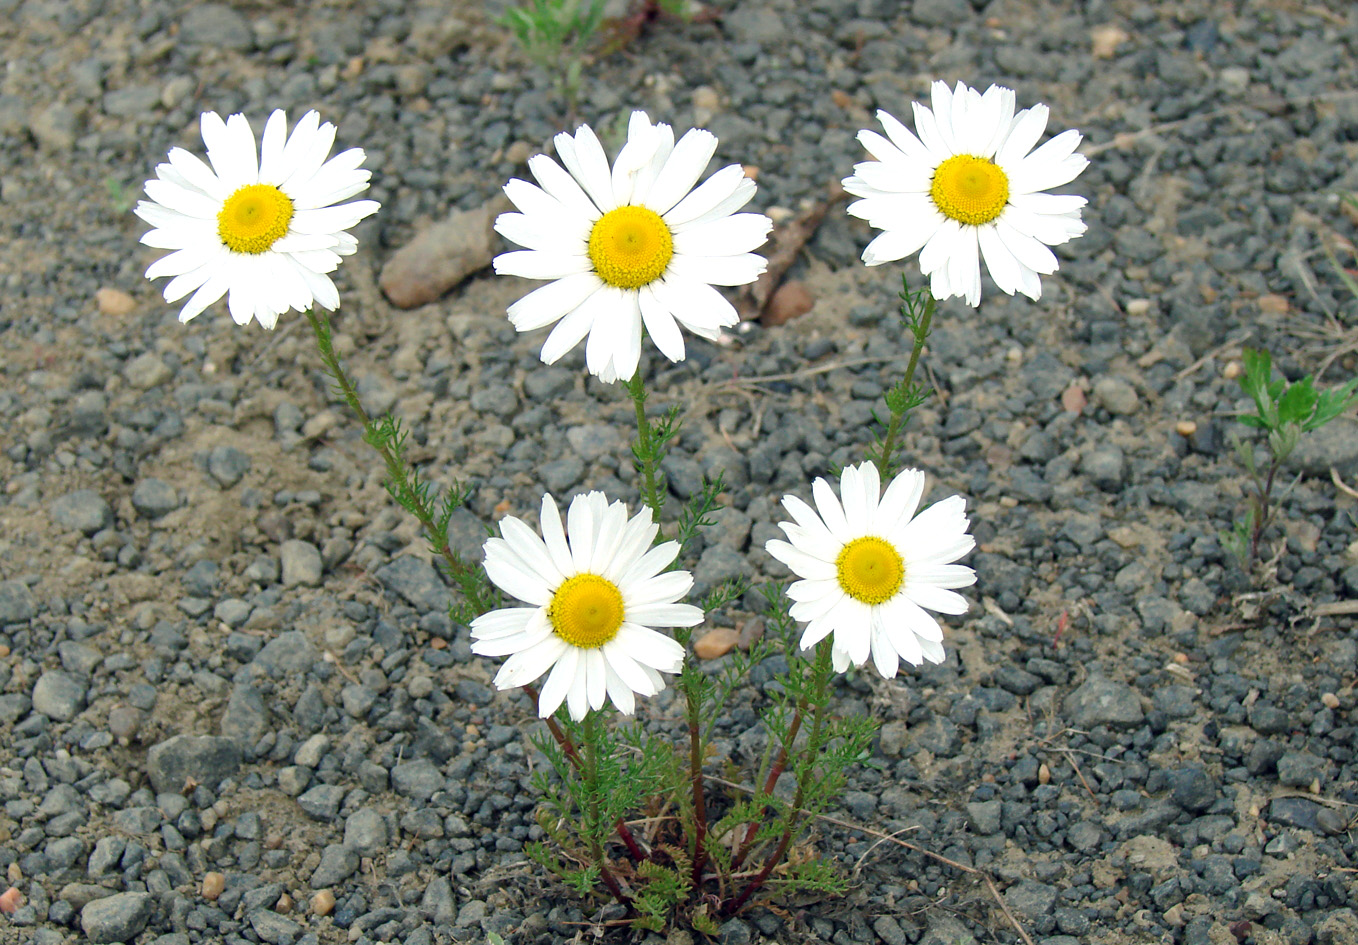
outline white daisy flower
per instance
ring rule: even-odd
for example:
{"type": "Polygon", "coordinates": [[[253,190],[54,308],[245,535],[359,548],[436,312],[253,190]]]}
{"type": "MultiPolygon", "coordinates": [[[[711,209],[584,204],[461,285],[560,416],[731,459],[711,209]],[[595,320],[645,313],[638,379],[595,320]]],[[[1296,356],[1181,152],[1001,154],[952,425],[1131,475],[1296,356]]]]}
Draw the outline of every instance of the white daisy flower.
{"type": "Polygon", "coordinates": [[[565,701],[574,720],[582,720],[589,709],[600,709],[608,697],[624,715],[634,712],[634,693],[650,696],[665,688],[660,672],[678,673],[685,654],[680,644],[651,627],[691,627],[703,621],[700,608],[676,602],[693,586],[687,571],[663,571],[677,556],[680,547],[674,540],[651,547],[658,531],[646,506],[629,520],[624,502],[609,503],[602,492],[574,497],[567,512],[568,540],[556,504],[549,494],[543,497],[540,520],[542,538],[520,519],[507,516],[501,521],[501,537],[486,541],[484,566],[490,579],[501,589],[530,606],[496,610],[476,618],[471,625],[474,653],[485,656],[510,656],[494,678],[500,690],[526,685],[552,670],[540,693],[539,712],[545,719],[565,701]]]}
{"type": "Polygon", "coordinates": [[[214,111],[201,114],[200,125],[210,166],[183,148],[173,148],[144,188],[149,200],[139,202],[134,212],[153,227],[140,241],[151,246],[175,251],[151,264],[146,277],[172,276],[163,293],[169,303],[193,293],[178,316],[185,323],[229,291],[228,308],[235,323],[243,325],[254,319],[270,330],[289,308],[302,312],[317,304],[334,311],[339,305],[338,291],[327,274],[336,270],[343,256],[354,254],[358,242],[345,231],[376,211],[380,204],[369,199],[334,205],[367,189],[370,172],[361,168],[364,151],[355,147],[327,160],[337,131],[332,123],[321,124],[317,111],[308,111],[288,135],[285,111],[275,110],[267,120],[257,156],[254,134],[243,114],[233,114],[224,122],[214,111]]]}
{"type": "Polygon", "coordinates": [[[945,658],[942,629],[928,610],[951,614],[965,613],[968,601],[951,589],[973,585],[976,572],[953,562],[974,548],[962,497],[952,496],[915,515],[924,490],[925,474],[910,468],[899,473],[881,495],[878,469],[872,462],[844,468],[840,485],[843,504],[823,478],[813,483],[814,510],[795,495],[784,496],[783,504],[796,523],[779,523],[789,541],[769,540],[765,549],[803,579],[790,585],[791,617],[807,623],[800,646],[807,650],[833,632],[832,656],[836,672],[864,664],[870,656],[883,678],[895,677],[899,658],[916,666],[925,660],[940,664],[945,658]]]}
{"type": "Polygon", "coordinates": [[[1015,114],[1014,91],[993,85],[983,94],[959,82],[952,92],[942,81],[932,84],[933,111],[915,102],[915,135],[884,110],[876,113],[888,137],[863,129],[857,138],[876,160],[859,164],[843,184],[849,193],[862,198],[849,206],[849,212],[883,231],[866,248],[861,258],[870,267],[920,252],[920,269],[931,279],[931,294],[938,300],[961,295],[973,306],[980,304],[980,256],[997,286],[1012,296],[1017,290],[1036,301],[1042,292],[1039,275],[1055,273],[1059,264],[1050,249],[1086,232],[1079,211],[1088,202],[1081,196],[1048,194],[1041,191],[1070,182],[1088,165],[1088,158],[1073,152],[1083,137],[1075,130],[1065,131],[1030,153],[1047,125],[1048,107],[1039,104],[1015,114]]]}
{"type": "Polygon", "coordinates": [[[762,245],[772,224],[762,213],[734,213],[749,201],[757,188],[738,164],[725,167],[694,188],[716,149],[717,138],[705,130],[691,129],[676,144],[669,124],[652,124],[644,111],[631,115],[627,141],[610,169],[601,144],[589,126],[555,137],[556,150],[566,170],[545,154],[532,157],[528,166],[540,186],[513,178],[504,190],[519,211],[499,215],[494,228],[507,239],[526,248],[496,256],[493,267],[498,274],[553,280],[508,307],[508,318],[521,333],[556,323],[540,352],[544,363],[554,363],[588,335],[586,358],[588,370],[606,382],[631,379],[639,362],[642,325],[658,349],[673,362],[685,358],[685,343],[678,326],[711,341],[740,320],[734,308],[713,286],[750,284],[765,270],[766,260],[750,251],[762,245]]]}

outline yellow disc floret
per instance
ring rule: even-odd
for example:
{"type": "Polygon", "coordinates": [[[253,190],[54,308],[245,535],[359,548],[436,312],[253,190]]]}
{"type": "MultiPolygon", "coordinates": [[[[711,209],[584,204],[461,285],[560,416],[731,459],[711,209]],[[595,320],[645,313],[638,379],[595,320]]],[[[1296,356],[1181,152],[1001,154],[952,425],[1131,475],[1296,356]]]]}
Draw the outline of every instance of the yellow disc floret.
{"type": "Polygon", "coordinates": [[[895,547],[884,539],[873,536],[864,536],[848,542],[836,558],[837,579],[840,586],[850,597],[869,605],[879,605],[894,597],[903,583],[905,570],[903,559],[895,547]]]}
{"type": "Polygon", "coordinates": [[[259,254],[267,251],[287,233],[294,211],[293,202],[277,187],[266,184],[253,184],[240,187],[226,199],[217,217],[219,237],[228,248],[235,252],[249,254],[259,254]]]}
{"type": "Polygon", "coordinates": [[[643,206],[630,205],[617,208],[603,215],[593,226],[588,243],[588,254],[595,271],[604,283],[618,288],[635,289],[654,281],[663,275],[673,255],[673,239],[669,228],[658,214],[643,206]]]}
{"type": "Polygon", "coordinates": [[[603,577],[588,573],[579,573],[565,580],[555,591],[547,608],[547,615],[556,634],[571,645],[587,649],[600,647],[615,637],[624,619],[624,604],[622,596],[616,585],[603,577]]]}
{"type": "Polygon", "coordinates": [[[1005,171],[988,159],[970,155],[956,155],[945,160],[936,167],[929,194],[940,212],[962,224],[979,226],[991,222],[1001,214],[1008,201],[1009,183],[1005,171]]]}

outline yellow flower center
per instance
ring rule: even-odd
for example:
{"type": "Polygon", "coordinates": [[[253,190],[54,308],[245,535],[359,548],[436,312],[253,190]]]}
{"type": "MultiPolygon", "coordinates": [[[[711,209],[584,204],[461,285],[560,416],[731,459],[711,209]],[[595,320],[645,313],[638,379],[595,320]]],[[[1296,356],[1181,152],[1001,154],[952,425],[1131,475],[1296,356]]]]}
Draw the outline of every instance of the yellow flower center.
{"type": "Polygon", "coordinates": [[[241,187],[227,198],[218,214],[218,234],[223,243],[235,253],[258,254],[265,252],[287,233],[294,211],[292,201],[276,187],[268,184],[254,184],[241,187]]]}
{"type": "Polygon", "coordinates": [[[547,615],[556,634],[573,646],[590,649],[602,646],[615,637],[624,619],[624,605],[621,593],[611,581],[591,573],[581,573],[570,577],[559,586],[547,607],[547,615]]]}
{"type": "Polygon", "coordinates": [[[945,160],[936,168],[929,194],[940,213],[963,224],[978,226],[991,222],[999,216],[1008,202],[1009,184],[1007,176],[1001,168],[988,159],[970,155],[956,155],[945,160]]]}
{"type": "Polygon", "coordinates": [[[841,587],[850,597],[869,605],[879,605],[894,597],[903,583],[905,570],[903,559],[894,546],[885,540],[874,536],[864,536],[847,543],[836,559],[837,578],[841,587]]]}
{"type": "Polygon", "coordinates": [[[658,214],[643,206],[630,205],[617,208],[603,215],[593,226],[588,243],[588,255],[598,276],[607,284],[618,288],[635,289],[654,281],[663,275],[673,254],[673,240],[669,228],[658,214]]]}

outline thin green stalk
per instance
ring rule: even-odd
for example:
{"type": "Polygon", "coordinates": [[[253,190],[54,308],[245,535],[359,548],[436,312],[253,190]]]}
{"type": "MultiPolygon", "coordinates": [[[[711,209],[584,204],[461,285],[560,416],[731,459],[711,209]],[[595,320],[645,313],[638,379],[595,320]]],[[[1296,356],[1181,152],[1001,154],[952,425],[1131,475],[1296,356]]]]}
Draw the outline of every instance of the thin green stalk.
{"type": "Polygon", "coordinates": [[[911,355],[903,379],[887,400],[891,415],[886,435],[882,441],[877,458],[881,476],[884,481],[888,481],[898,471],[894,455],[898,447],[896,441],[903,428],[910,409],[918,404],[924,395],[913,391],[913,380],[923,348],[928,336],[936,302],[930,294],[925,301],[922,315],[912,324],[913,334],[913,345],[911,355]]]}
{"type": "MultiPolygon", "coordinates": [[[[789,748],[794,745],[800,729],[807,706],[807,701],[804,696],[797,704],[792,721],[789,727],[786,739],[779,749],[771,767],[764,778],[761,794],[765,796],[771,795],[786,766],[789,748]]],[[[743,863],[754,841],[759,826],[758,822],[751,822],[747,827],[745,836],[732,862],[733,869],[738,869],[743,863]]],[[[765,775],[762,768],[761,776],[765,775]]]]}
{"type": "MultiPolygon", "coordinates": [[[[692,864],[692,886],[697,889],[701,883],[702,871],[707,862],[706,836],[708,827],[704,793],[703,766],[703,741],[701,735],[701,712],[700,697],[696,686],[687,681],[685,685],[686,707],[690,744],[690,774],[694,812],[694,825],[690,853],[692,864]]],[[[698,672],[692,665],[692,658],[686,653],[682,673],[698,672]]]]}
{"type": "Polygon", "coordinates": [[[655,521],[659,524],[662,504],[665,498],[659,484],[655,451],[656,446],[652,436],[652,428],[645,414],[646,392],[639,368],[630,381],[625,382],[625,386],[634,403],[638,434],[636,447],[634,451],[642,478],[640,493],[644,503],[650,507],[655,521]]]}
{"type": "Polygon", "coordinates": [[[584,831],[587,835],[592,857],[599,867],[601,879],[618,902],[631,913],[633,909],[632,899],[624,892],[608,866],[599,837],[601,816],[599,798],[598,753],[599,731],[597,710],[589,710],[586,716],[583,727],[585,755],[585,768],[584,772],[586,791],[589,797],[589,820],[584,831]]]}
{"type": "MultiPolygon", "coordinates": [[[[811,765],[798,767],[798,781],[789,821],[775,849],[766,860],[760,871],[731,903],[722,907],[721,912],[725,915],[735,915],[764,883],[777,865],[781,862],[795,836],[799,834],[806,817],[799,817],[811,771],[811,765]]],[[[814,762],[820,751],[828,699],[828,683],[831,673],[831,641],[827,637],[817,645],[817,656],[814,670],[815,692],[810,701],[810,711],[812,715],[812,728],[805,749],[805,757],[814,762]]]]}
{"type": "Polygon", "coordinates": [[[323,364],[335,383],[335,389],[363,426],[364,440],[380,454],[386,467],[391,492],[419,521],[431,545],[444,561],[450,575],[458,584],[469,603],[479,612],[487,611],[493,602],[475,567],[464,561],[449,545],[446,535],[446,521],[441,528],[439,518],[423,499],[419,491],[412,487],[412,471],[364,408],[353,384],[333,348],[329,316],[310,309],[305,313],[314,333],[323,364]]]}

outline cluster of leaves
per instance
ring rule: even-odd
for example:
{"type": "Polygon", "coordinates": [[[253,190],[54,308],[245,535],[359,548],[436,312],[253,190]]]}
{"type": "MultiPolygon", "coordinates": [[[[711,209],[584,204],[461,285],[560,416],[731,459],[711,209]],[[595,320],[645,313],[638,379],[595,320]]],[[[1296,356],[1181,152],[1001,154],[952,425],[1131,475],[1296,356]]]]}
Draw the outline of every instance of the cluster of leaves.
{"type": "MultiPolygon", "coordinates": [[[[510,29],[529,58],[548,72],[572,117],[576,110],[587,49],[604,23],[605,0],[531,0],[525,6],[509,8],[499,22],[510,29]]],[[[619,48],[638,35],[645,24],[661,12],[680,18],[687,18],[688,0],[646,0],[615,24],[613,41],[608,46],[619,48]]]]}
{"type": "Polygon", "coordinates": [[[1258,560],[1259,545],[1264,532],[1276,517],[1279,502],[1293,489],[1300,476],[1275,495],[1277,475],[1298,444],[1301,435],[1320,428],[1358,403],[1358,377],[1337,388],[1317,390],[1310,375],[1291,383],[1282,378],[1274,378],[1272,360],[1268,351],[1245,349],[1242,354],[1244,370],[1239,380],[1242,389],[1253,401],[1256,412],[1239,415],[1239,422],[1261,433],[1255,440],[1234,439],[1234,445],[1250,479],[1248,506],[1231,531],[1222,536],[1223,544],[1235,555],[1243,570],[1252,575],[1258,560]],[[1256,446],[1261,439],[1265,454],[1262,463],[1256,459],[1256,446]]]}

